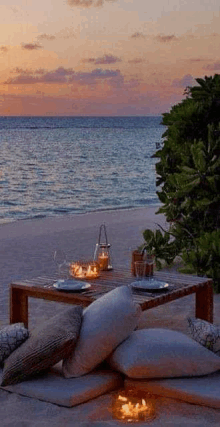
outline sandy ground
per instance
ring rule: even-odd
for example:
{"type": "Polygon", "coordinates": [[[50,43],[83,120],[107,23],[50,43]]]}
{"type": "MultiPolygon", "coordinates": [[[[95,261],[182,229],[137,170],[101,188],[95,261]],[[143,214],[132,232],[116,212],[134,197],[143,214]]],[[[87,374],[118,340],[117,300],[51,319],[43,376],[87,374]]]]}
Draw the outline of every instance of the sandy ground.
{"type": "MultiPolygon", "coordinates": [[[[0,327],[9,323],[9,284],[12,280],[28,278],[44,274],[50,275],[55,272],[55,266],[53,260],[53,253],[58,247],[66,252],[68,260],[83,258],[92,258],[99,231],[99,227],[102,223],[106,224],[108,236],[112,251],[113,265],[130,264],[131,251],[143,242],[142,231],[147,228],[157,228],[157,222],[166,228],[166,223],[163,215],[154,215],[158,208],[151,207],[147,208],[100,212],[34,220],[27,220],[1,225],[0,232],[0,327]]],[[[111,410],[112,395],[110,393],[70,409],[61,407],[0,390],[0,425],[10,427],[65,426],[123,426],[123,422],[113,420],[111,410]]],[[[158,427],[173,426],[220,426],[220,410],[179,402],[172,399],[158,398],[157,402],[156,419],[146,424],[138,424],[158,427]]],[[[181,299],[152,310],[146,311],[142,315],[139,327],[164,327],[188,333],[187,328],[187,316],[194,316],[194,309],[195,303],[194,296],[188,296],[181,299]]],[[[59,311],[63,304],[31,299],[30,304],[30,329],[59,311]]],[[[220,324],[220,295],[214,295],[214,323],[220,324]]]]}

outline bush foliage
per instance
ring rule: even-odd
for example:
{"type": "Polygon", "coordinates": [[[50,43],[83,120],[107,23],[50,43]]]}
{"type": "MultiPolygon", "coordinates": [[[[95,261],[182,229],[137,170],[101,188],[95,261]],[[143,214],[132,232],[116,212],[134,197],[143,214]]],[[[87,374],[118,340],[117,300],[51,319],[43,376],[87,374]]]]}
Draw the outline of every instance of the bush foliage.
{"type": "Polygon", "coordinates": [[[144,236],[146,249],[155,254],[158,267],[162,266],[159,260],[164,260],[170,265],[176,256],[180,255],[184,263],[184,271],[208,276],[213,278],[216,290],[220,292],[220,158],[220,74],[213,77],[205,77],[205,79],[196,79],[198,85],[191,87],[187,87],[185,91],[186,99],[173,107],[169,113],[164,113],[162,122],[167,128],[163,135],[164,139],[163,147],[156,152],[154,156],[160,160],[156,164],[157,180],[156,184],[159,188],[157,194],[162,204],[157,213],[163,213],[170,224],[169,231],[156,230],[156,233],[145,229],[144,236]]]}

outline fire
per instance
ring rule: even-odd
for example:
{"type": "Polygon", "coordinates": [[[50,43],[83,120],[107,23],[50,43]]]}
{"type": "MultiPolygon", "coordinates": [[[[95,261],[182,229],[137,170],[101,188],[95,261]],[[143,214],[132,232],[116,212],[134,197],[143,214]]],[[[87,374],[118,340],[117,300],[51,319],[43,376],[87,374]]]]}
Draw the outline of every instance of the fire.
{"type": "Polygon", "coordinates": [[[85,262],[86,263],[80,262],[74,262],[70,264],[70,274],[71,276],[83,279],[90,279],[99,277],[99,268],[97,264],[98,263],[92,262],[91,263],[85,262]]]}
{"type": "Polygon", "coordinates": [[[140,421],[149,421],[155,417],[155,403],[151,396],[146,401],[143,397],[139,397],[133,390],[128,391],[124,391],[123,396],[121,393],[118,395],[116,397],[113,404],[113,415],[118,419],[129,422],[140,421]]]}

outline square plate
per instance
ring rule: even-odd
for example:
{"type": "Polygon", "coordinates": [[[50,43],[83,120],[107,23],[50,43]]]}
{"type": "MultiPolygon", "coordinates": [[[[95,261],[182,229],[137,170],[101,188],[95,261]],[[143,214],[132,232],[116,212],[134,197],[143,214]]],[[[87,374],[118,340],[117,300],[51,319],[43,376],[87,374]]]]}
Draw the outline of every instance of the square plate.
{"type": "Polygon", "coordinates": [[[69,279],[63,280],[65,279],[60,279],[62,280],[58,280],[55,284],[54,282],[53,287],[57,289],[57,290],[64,291],[78,292],[83,291],[91,287],[91,284],[84,282],[76,280],[69,279]]]}

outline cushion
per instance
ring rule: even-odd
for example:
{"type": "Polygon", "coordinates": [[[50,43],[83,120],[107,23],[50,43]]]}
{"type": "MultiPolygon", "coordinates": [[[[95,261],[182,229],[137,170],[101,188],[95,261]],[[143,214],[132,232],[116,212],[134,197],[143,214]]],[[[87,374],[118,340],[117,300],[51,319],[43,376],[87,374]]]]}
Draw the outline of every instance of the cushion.
{"type": "Polygon", "coordinates": [[[130,333],[134,330],[138,323],[141,311],[141,308],[132,301],[132,293],[129,287],[125,286],[121,286],[109,292],[95,301],[84,310],[82,325],[79,338],[75,347],[71,355],[63,361],[63,371],[66,378],[82,376],[89,372],[105,359],[114,349],[119,344],[128,337],[130,333]]]}
{"type": "Polygon", "coordinates": [[[204,346],[215,353],[220,352],[220,326],[214,325],[204,320],[198,319],[199,318],[192,319],[194,318],[188,318],[189,330],[190,333],[193,339],[200,343],[200,344],[204,346]]]}
{"type": "Polygon", "coordinates": [[[75,306],[70,309],[66,310],[50,319],[30,333],[30,337],[5,360],[1,385],[4,386],[17,383],[27,378],[31,375],[36,374],[54,365],[70,352],[74,347],[80,330],[82,315],[82,307],[78,306],[75,306]]]}
{"type": "Polygon", "coordinates": [[[2,328],[1,327],[0,334],[0,364],[18,347],[28,338],[29,334],[28,330],[25,328],[23,323],[15,323],[2,328]]]}
{"type": "MultiPolygon", "coordinates": [[[[58,364],[51,368],[51,371],[37,376],[23,382],[5,387],[0,387],[5,390],[23,395],[62,406],[71,407],[87,401],[114,389],[122,387],[123,383],[122,376],[118,373],[114,372],[110,370],[102,369],[89,373],[89,374],[79,378],[69,379],[65,379],[62,374],[62,364],[60,361],[58,364]]],[[[1,377],[1,371],[0,373],[0,379],[1,377]]]]}
{"type": "MultiPolygon", "coordinates": [[[[186,378],[179,378],[147,380],[138,380],[127,378],[124,384],[126,388],[139,390],[142,392],[146,392],[146,398],[148,392],[159,396],[163,396],[169,398],[178,399],[190,403],[198,405],[203,405],[214,408],[220,408],[220,372],[216,372],[205,376],[186,378]]],[[[198,425],[204,425],[203,423],[198,425]]]]}
{"type": "Polygon", "coordinates": [[[189,337],[180,332],[166,329],[156,329],[145,329],[135,331],[121,344],[117,348],[107,360],[111,367],[123,373],[131,378],[159,378],[180,377],[205,375],[220,370],[220,358],[205,348],[189,337]]]}

